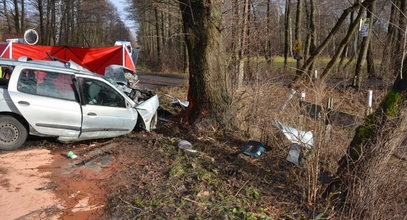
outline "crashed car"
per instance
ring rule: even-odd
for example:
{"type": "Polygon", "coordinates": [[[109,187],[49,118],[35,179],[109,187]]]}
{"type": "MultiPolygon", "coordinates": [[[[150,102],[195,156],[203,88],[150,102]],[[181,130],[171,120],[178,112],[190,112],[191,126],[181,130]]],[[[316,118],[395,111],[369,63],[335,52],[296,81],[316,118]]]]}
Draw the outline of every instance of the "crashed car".
{"type": "Polygon", "coordinates": [[[23,145],[28,134],[38,136],[55,137],[62,142],[71,142],[91,139],[115,137],[129,133],[138,125],[148,131],[153,130],[157,122],[157,110],[159,106],[158,95],[152,94],[137,103],[107,80],[101,76],[93,73],[72,62],[63,63],[58,61],[20,61],[4,59],[0,59],[0,68],[13,69],[10,78],[0,80],[0,150],[13,150],[23,145]]]}

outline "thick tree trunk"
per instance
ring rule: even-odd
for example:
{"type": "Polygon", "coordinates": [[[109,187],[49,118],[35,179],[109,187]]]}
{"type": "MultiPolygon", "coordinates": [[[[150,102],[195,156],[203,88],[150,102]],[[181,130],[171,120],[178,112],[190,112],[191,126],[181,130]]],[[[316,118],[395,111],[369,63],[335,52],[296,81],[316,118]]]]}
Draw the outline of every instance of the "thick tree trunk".
{"type": "MultiPolygon", "coordinates": [[[[383,161],[373,161],[378,159],[378,154],[385,154],[385,156],[390,157],[398,150],[405,151],[407,131],[407,77],[401,78],[400,74],[395,81],[392,88],[385,97],[377,110],[366,118],[364,124],[358,127],[346,154],[342,158],[339,162],[339,166],[336,175],[337,178],[331,183],[323,195],[327,196],[333,193],[337,203],[343,205],[347,200],[351,189],[355,187],[361,181],[366,181],[366,175],[369,171],[367,164],[373,162],[376,164],[383,161]]],[[[405,64],[403,74],[407,74],[407,67],[405,64]]],[[[389,173],[381,173],[378,175],[392,175],[389,173]]],[[[399,183],[405,186],[405,179],[399,183]]],[[[388,201],[379,201],[382,202],[390,202],[388,201]]]]}
{"type": "Polygon", "coordinates": [[[226,71],[226,64],[225,47],[221,30],[223,29],[222,11],[223,1],[219,0],[181,0],[180,7],[184,26],[184,30],[187,30],[185,37],[188,49],[190,69],[189,88],[188,92],[189,108],[188,119],[191,124],[201,115],[209,114],[215,117],[219,123],[224,124],[230,123],[234,116],[230,114],[231,97],[229,88],[230,84],[226,71]]]}
{"type": "MultiPolygon", "coordinates": [[[[407,26],[407,15],[406,17],[407,11],[407,0],[400,0],[400,10],[399,23],[398,28],[399,28],[397,40],[396,51],[401,51],[399,52],[405,53],[406,40],[407,26]]],[[[401,75],[401,73],[403,62],[404,54],[403,56],[399,56],[394,60],[396,60],[395,64],[396,72],[395,70],[396,75],[401,75]]]]}

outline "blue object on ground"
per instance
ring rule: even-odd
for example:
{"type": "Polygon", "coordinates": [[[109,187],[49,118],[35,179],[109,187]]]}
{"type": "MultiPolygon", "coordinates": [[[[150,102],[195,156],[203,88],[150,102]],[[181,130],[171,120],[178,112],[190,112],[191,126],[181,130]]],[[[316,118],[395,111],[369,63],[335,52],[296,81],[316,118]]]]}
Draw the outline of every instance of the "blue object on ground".
{"type": "Polygon", "coordinates": [[[258,157],[260,157],[262,153],[266,151],[265,148],[265,146],[261,143],[257,141],[249,140],[251,141],[247,141],[243,146],[243,153],[249,156],[258,157]]]}

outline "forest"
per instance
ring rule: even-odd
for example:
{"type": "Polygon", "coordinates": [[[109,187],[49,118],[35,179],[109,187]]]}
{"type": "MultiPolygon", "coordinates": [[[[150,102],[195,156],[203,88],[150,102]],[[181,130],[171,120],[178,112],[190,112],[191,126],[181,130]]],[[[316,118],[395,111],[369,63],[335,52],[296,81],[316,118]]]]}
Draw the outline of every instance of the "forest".
{"type": "MultiPolygon", "coordinates": [[[[142,218],[229,219],[406,219],[407,196],[407,85],[407,11],[406,0],[136,0],[124,0],[125,11],[111,10],[115,7],[108,0],[2,0],[0,23],[0,39],[21,37],[26,29],[32,28],[38,31],[41,45],[65,45],[81,47],[100,47],[112,45],[116,39],[132,40],[133,46],[141,49],[138,71],[180,75],[188,79],[187,85],[164,89],[163,93],[174,93],[190,101],[188,108],[174,112],[175,124],[164,125],[157,133],[168,137],[159,147],[160,166],[169,166],[168,171],[154,170],[162,180],[152,183],[143,183],[134,188],[124,186],[110,195],[109,211],[119,218],[142,218]],[[300,162],[294,165],[287,162],[286,157],[291,145],[281,133],[281,122],[304,131],[312,131],[314,137],[312,149],[300,142],[300,162]],[[260,140],[270,152],[257,159],[229,156],[246,140],[260,140]],[[193,139],[204,156],[195,160],[179,153],[167,153],[175,144],[173,136],[193,139]],[[126,19],[136,22],[137,35],[134,40],[129,28],[121,18],[119,13],[126,13],[126,19]],[[230,175],[227,166],[238,167],[241,176],[230,175]],[[373,94],[374,98],[366,103],[367,94],[373,94]],[[142,190],[145,185],[151,186],[147,194],[142,190]],[[178,190],[174,185],[181,184],[186,190],[178,190]],[[149,198],[148,203],[139,198],[149,198]]],[[[123,172],[135,179],[141,178],[137,172],[123,172]]]]}

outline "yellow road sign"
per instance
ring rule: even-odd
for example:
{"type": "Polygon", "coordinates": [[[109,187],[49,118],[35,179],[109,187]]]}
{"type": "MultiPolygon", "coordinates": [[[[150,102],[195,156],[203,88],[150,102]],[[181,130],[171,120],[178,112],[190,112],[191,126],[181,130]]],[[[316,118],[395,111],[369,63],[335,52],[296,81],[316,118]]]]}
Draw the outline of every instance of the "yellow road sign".
{"type": "Polygon", "coordinates": [[[294,44],[293,49],[294,51],[298,51],[302,50],[302,46],[300,41],[298,40],[296,40],[294,44]]]}

